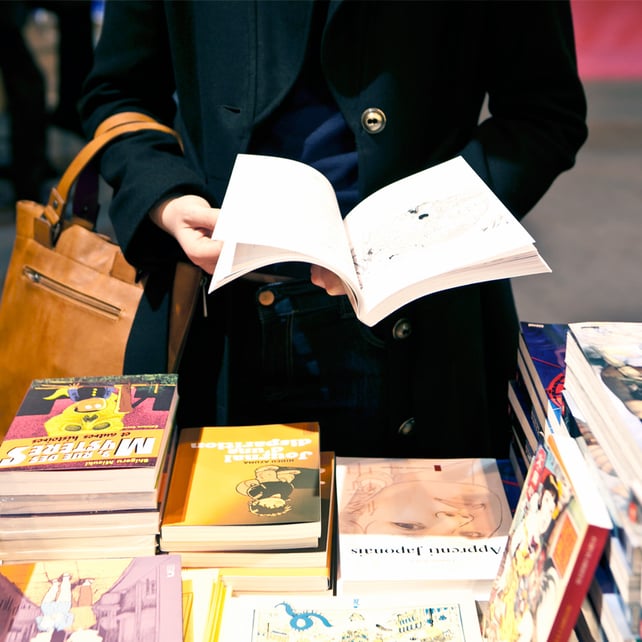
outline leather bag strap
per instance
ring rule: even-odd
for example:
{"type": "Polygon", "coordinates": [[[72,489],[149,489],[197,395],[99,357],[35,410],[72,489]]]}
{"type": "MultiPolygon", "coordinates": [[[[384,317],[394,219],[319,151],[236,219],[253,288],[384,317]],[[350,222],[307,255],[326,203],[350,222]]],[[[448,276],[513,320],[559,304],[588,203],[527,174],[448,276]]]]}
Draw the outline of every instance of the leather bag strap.
{"type": "Polygon", "coordinates": [[[97,155],[101,151],[113,140],[126,134],[149,130],[153,130],[171,134],[180,141],[180,137],[175,130],[156,121],[147,115],[137,112],[123,112],[107,118],[97,129],[95,136],[82,148],[71,162],[56,185],[51,190],[48,202],[43,211],[43,215],[52,226],[56,226],[62,218],[72,187],[85,169],[97,155]]]}

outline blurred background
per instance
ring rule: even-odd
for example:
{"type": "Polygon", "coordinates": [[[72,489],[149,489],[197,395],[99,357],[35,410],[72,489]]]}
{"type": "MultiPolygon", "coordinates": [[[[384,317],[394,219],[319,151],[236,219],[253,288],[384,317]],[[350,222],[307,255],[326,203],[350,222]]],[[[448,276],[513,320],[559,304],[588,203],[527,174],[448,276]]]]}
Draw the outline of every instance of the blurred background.
{"type": "MultiPolygon", "coordinates": [[[[574,168],[562,175],[523,221],[552,270],[552,274],[524,277],[513,281],[520,319],[527,321],[554,322],[613,320],[642,322],[642,0],[572,0],[579,68],[587,92],[589,139],[580,151],[574,168]]],[[[2,283],[13,241],[16,188],[23,191],[38,190],[37,198],[45,200],[52,185],[83,144],[68,106],[74,99],[78,77],[83,75],[91,58],[86,42],[94,42],[100,29],[103,6],[99,0],[45,1],[0,0],[0,52],[8,49],[9,37],[3,32],[11,20],[18,20],[18,33],[33,64],[21,60],[13,47],[0,72],[0,279],[2,283]],[[17,186],[12,179],[13,155],[10,133],[11,117],[7,93],[20,97],[29,109],[35,108],[40,90],[44,101],[43,142],[47,162],[30,184],[17,186]]],[[[19,109],[17,119],[24,118],[30,134],[41,117],[19,109]]],[[[16,160],[34,167],[28,158],[16,160]]],[[[101,225],[109,230],[105,213],[101,225]]]]}

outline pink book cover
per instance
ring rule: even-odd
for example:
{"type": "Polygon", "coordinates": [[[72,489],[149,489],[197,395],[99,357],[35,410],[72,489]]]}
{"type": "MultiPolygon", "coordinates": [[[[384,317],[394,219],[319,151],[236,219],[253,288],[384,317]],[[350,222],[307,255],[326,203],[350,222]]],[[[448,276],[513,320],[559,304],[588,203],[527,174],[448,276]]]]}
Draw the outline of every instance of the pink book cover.
{"type": "Polygon", "coordinates": [[[0,642],[105,642],[109,640],[126,640],[130,642],[175,642],[182,639],[182,594],[180,556],[158,555],[132,558],[52,561],[0,565],[0,642]]]}

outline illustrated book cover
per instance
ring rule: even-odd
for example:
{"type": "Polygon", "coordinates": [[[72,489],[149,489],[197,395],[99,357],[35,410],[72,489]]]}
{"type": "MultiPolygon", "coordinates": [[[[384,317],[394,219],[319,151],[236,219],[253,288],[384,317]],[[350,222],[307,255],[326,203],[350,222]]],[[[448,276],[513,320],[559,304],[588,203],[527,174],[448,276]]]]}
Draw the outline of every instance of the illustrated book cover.
{"type": "Polygon", "coordinates": [[[642,468],[642,323],[613,322],[570,323],[566,354],[567,364],[567,387],[582,414],[624,483],[642,500],[642,486],[639,473],[642,468]]]}
{"type": "Polygon", "coordinates": [[[337,457],[338,547],[337,593],[356,593],[466,587],[485,599],[499,568],[511,521],[511,511],[496,460],[479,458],[453,459],[379,459],[337,457]]]}
{"type": "Polygon", "coordinates": [[[321,532],[320,461],[319,426],[316,422],[184,429],[180,433],[174,466],[170,480],[166,506],[161,521],[161,539],[163,550],[246,550],[257,549],[317,547],[321,532]]]}
{"type": "Polygon", "coordinates": [[[113,559],[73,560],[40,562],[32,564],[0,564],[0,642],[107,642],[111,640],[126,640],[130,642],[176,642],[182,639],[181,580],[180,559],[174,555],[113,559]]]}
{"type": "MultiPolygon", "coordinates": [[[[320,571],[329,581],[332,575],[333,559],[333,535],[335,524],[336,493],[335,488],[335,457],[333,452],[325,451],[321,453],[320,478],[321,518],[321,535],[317,546],[309,548],[283,548],[267,550],[175,551],[180,554],[183,566],[192,568],[209,567],[244,567],[250,569],[272,569],[277,574],[287,575],[287,569],[305,568],[307,572],[312,573],[316,576],[320,571]]],[[[163,546],[161,541],[161,551],[163,546]]]]}
{"type": "Polygon", "coordinates": [[[569,391],[564,390],[564,419],[570,434],[575,439],[583,454],[589,471],[592,475],[595,486],[600,493],[613,522],[613,533],[621,545],[627,561],[631,566],[634,573],[639,576],[642,570],[642,525],[637,518],[640,512],[640,503],[626,483],[622,480],[601,444],[596,438],[569,391]]]}
{"type": "Polygon", "coordinates": [[[6,496],[78,494],[81,488],[84,494],[136,491],[156,491],[161,477],[168,445],[173,431],[177,398],[177,374],[157,374],[87,378],[46,379],[33,381],[0,446],[0,494],[6,496]]]}
{"type": "Polygon", "coordinates": [[[290,642],[333,642],[342,641],[412,642],[423,640],[458,642],[482,642],[474,598],[469,591],[453,592],[441,591],[437,593],[426,593],[390,595],[322,596],[313,597],[288,595],[260,596],[229,596],[223,601],[218,642],[257,642],[267,640],[286,640],[290,642]]]}
{"type": "Polygon", "coordinates": [[[519,349],[523,356],[537,394],[532,403],[538,402],[543,418],[556,423],[560,421],[563,409],[563,398],[562,393],[564,388],[566,340],[568,325],[561,323],[541,323],[520,321],[519,349]]]}
{"type": "Polygon", "coordinates": [[[293,160],[267,156],[240,154],[236,160],[212,238],[224,242],[210,285],[212,291],[252,270],[287,261],[304,262],[328,268],[342,279],[356,314],[363,323],[371,326],[406,303],[431,293],[468,284],[551,271],[536,249],[531,236],[461,156],[389,184],[367,197],[342,219],[334,191],[329,181],[314,168],[293,160]]]}
{"type": "Polygon", "coordinates": [[[491,589],[488,608],[484,621],[484,636],[490,642],[505,642],[509,640],[531,640],[535,642],[566,642],[574,628],[583,601],[586,597],[595,571],[610,535],[612,525],[607,509],[595,487],[578,446],[570,436],[552,435],[538,449],[529,468],[511,526],[508,541],[499,571],[491,589]]]}

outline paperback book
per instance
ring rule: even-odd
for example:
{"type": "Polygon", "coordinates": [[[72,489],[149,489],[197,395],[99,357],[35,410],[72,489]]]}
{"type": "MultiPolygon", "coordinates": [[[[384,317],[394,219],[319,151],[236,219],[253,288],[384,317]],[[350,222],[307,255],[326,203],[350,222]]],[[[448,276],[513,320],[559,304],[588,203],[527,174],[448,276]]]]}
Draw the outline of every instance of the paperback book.
{"type": "Polygon", "coordinates": [[[319,430],[318,423],[308,423],[196,428],[181,430],[164,513],[161,520],[161,547],[167,551],[264,550],[278,548],[309,548],[318,546],[321,529],[320,463],[319,430]]]}
{"type": "Polygon", "coordinates": [[[500,567],[491,589],[488,608],[484,621],[484,635],[489,642],[502,642],[521,639],[537,642],[566,642],[572,633],[583,602],[611,531],[611,521],[607,510],[593,484],[582,455],[575,441],[570,436],[552,435],[538,449],[529,469],[511,525],[508,541],[500,567]]]}
{"type": "Polygon", "coordinates": [[[200,568],[196,569],[183,567],[181,572],[182,584],[183,630],[183,642],[208,642],[217,640],[217,633],[220,616],[220,610],[225,594],[228,590],[221,580],[219,569],[215,568],[200,568]]]}
{"type": "MultiPolygon", "coordinates": [[[[263,550],[183,551],[179,551],[183,566],[192,568],[205,567],[244,567],[250,569],[271,569],[274,574],[287,575],[288,569],[303,568],[308,573],[317,577],[321,575],[330,583],[332,577],[333,557],[333,535],[335,524],[335,459],[334,452],[321,452],[320,479],[321,513],[321,535],[317,546],[309,548],[282,548],[263,550]]],[[[161,541],[161,551],[163,546],[161,541]]]]}
{"type": "Polygon", "coordinates": [[[98,557],[105,558],[117,558],[155,555],[157,551],[157,534],[126,534],[114,536],[105,536],[77,537],[49,539],[15,540],[0,540],[0,561],[5,562],[36,562],[46,560],[92,559],[98,557]]]}
{"type": "Polygon", "coordinates": [[[536,397],[532,399],[532,403],[538,403],[545,419],[556,424],[560,422],[563,408],[563,398],[562,394],[564,387],[566,339],[568,325],[561,323],[548,323],[520,322],[519,349],[522,354],[536,391],[536,397]]]}
{"type": "Polygon", "coordinates": [[[335,193],[329,181],[317,170],[301,162],[269,156],[239,154],[236,160],[222,205],[213,238],[224,242],[210,285],[210,292],[253,270],[289,261],[315,264],[331,270],[343,280],[347,294],[359,319],[371,326],[406,303],[435,292],[468,284],[551,271],[536,249],[531,236],[461,156],[390,184],[367,197],[342,219],[335,193]]]}
{"type": "Polygon", "coordinates": [[[622,481],[642,500],[642,485],[639,474],[642,469],[642,323],[608,322],[570,323],[566,354],[567,362],[567,388],[622,481]]]}
{"type": "MultiPolygon", "coordinates": [[[[68,495],[97,494],[104,496],[119,492],[146,491],[156,497],[173,428],[177,399],[177,376],[172,374],[34,380],[30,387],[0,446],[0,493],[10,505],[14,499],[29,496],[55,497],[68,495]]],[[[17,512],[12,506],[7,512],[17,512]]]]}
{"type": "Polygon", "coordinates": [[[0,564],[0,642],[51,642],[55,640],[98,642],[115,639],[131,642],[175,642],[182,639],[181,582],[180,559],[176,556],[148,556],[135,558],[50,561],[31,564],[0,564]]]}
{"type": "Polygon", "coordinates": [[[390,642],[411,642],[419,640],[447,640],[451,642],[482,642],[474,597],[467,591],[452,593],[442,590],[437,593],[355,596],[319,596],[313,597],[288,595],[260,596],[229,596],[223,602],[218,642],[257,642],[267,640],[286,640],[290,642],[335,642],[343,640],[390,642]]]}
{"type": "Polygon", "coordinates": [[[376,459],[337,457],[338,537],[338,556],[337,593],[362,594],[376,591],[423,590],[435,588],[467,588],[485,600],[498,570],[511,521],[510,507],[496,461],[491,459],[376,459]]]}

